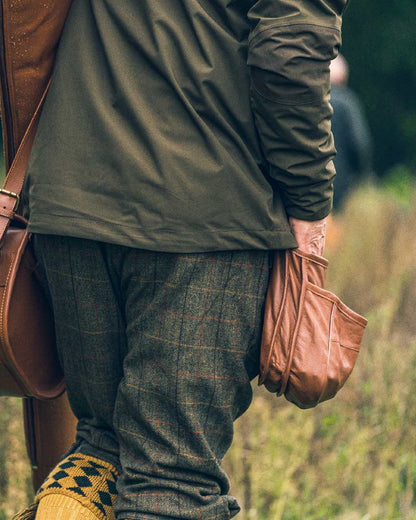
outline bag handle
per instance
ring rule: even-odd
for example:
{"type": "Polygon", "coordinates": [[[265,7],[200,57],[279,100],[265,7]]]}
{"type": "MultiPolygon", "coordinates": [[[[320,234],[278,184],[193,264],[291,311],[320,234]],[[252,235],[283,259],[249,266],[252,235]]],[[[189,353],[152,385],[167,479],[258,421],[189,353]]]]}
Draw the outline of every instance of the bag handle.
{"type": "Polygon", "coordinates": [[[50,84],[49,80],[41,98],[24,135],[6,177],[2,188],[0,188],[0,243],[7,229],[15,215],[20,201],[20,196],[23,186],[30,155],[39,121],[41,110],[50,84]]]}

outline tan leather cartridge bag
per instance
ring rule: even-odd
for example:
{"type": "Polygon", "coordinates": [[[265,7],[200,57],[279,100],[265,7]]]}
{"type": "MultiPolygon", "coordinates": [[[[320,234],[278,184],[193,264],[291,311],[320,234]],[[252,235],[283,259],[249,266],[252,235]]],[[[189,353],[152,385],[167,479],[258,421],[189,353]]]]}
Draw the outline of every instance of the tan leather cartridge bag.
{"type": "Polygon", "coordinates": [[[260,365],[259,384],[264,384],[269,391],[282,395],[301,408],[309,408],[333,397],[343,386],[353,369],[356,362],[367,320],[346,306],[337,296],[323,288],[328,261],[322,257],[297,250],[276,251],[266,299],[260,365]]]}

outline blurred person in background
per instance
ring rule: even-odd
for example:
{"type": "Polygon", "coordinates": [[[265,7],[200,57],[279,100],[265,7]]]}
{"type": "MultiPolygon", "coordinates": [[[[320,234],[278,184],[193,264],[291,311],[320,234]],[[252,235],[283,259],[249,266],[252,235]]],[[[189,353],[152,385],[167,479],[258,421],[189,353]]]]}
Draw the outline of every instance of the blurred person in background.
{"type": "Polygon", "coordinates": [[[364,111],[357,96],[348,85],[349,75],[349,66],[343,55],[339,54],[336,59],[332,61],[330,67],[331,89],[331,102],[334,112],[332,118],[332,130],[334,137],[337,154],[334,160],[337,174],[334,183],[334,210],[339,211],[351,190],[362,180],[371,178],[373,174],[372,163],[372,146],[370,133],[364,111]]]}

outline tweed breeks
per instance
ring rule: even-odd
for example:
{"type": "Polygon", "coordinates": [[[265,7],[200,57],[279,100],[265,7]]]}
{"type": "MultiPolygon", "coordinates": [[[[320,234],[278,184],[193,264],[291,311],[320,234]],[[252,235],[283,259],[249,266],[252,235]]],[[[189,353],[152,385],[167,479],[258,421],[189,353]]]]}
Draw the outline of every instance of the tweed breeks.
{"type": "Polygon", "coordinates": [[[266,251],[232,251],[207,253],[179,254],[146,251],[81,239],[36,234],[35,247],[55,313],[59,353],[64,368],[70,402],[78,421],[77,440],[70,453],[83,453],[111,463],[120,471],[117,487],[116,517],[120,520],[139,519],[225,520],[235,515],[239,509],[236,500],[229,495],[229,483],[220,463],[232,441],[234,420],[248,408],[252,395],[250,381],[257,373],[263,305],[268,282],[270,253],[266,251]]]}

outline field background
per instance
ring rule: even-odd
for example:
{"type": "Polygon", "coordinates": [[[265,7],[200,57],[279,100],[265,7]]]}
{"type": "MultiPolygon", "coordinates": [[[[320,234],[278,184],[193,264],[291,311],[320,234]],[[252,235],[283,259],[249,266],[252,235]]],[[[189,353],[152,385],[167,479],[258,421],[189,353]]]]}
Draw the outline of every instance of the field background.
{"type": "MultiPolygon", "coordinates": [[[[327,287],[337,293],[350,306],[367,317],[369,321],[357,367],[345,387],[337,397],[313,410],[302,411],[287,402],[268,393],[262,387],[256,388],[253,406],[236,424],[235,442],[224,463],[232,482],[232,491],[239,499],[244,511],[237,517],[243,520],[416,520],[416,327],[415,322],[416,298],[416,192],[410,179],[400,175],[395,181],[382,186],[362,186],[352,195],[343,211],[330,226],[326,255],[330,260],[327,287]]],[[[0,398],[0,520],[9,520],[11,514],[31,500],[28,465],[23,444],[20,401],[15,399],[0,398]]]]}

